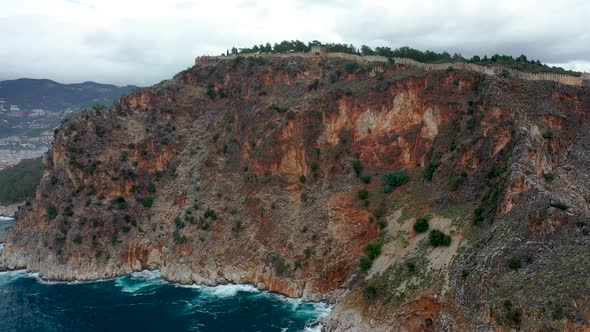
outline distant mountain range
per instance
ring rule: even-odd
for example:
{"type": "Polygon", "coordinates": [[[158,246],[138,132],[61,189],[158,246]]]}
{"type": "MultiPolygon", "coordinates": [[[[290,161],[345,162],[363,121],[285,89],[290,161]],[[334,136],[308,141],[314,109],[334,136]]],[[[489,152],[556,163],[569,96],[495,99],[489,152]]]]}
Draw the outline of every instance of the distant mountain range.
{"type": "Polygon", "coordinates": [[[122,96],[127,95],[139,87],[131,85],[121,87],[109,84],[102,84],[94,82],[88,82],[73,84],[63,84],[47,79],[33,79],[23,78],[21,79],[0,81],[0,99],[4,99],[7,105],[12,104],[17,105],[22,109],[26,110],[35,109],[42,109],[50,111],[63,111],[70,108],[83,108],[91,106],[97,103],[109,105],[115,100],[122,96]]]}

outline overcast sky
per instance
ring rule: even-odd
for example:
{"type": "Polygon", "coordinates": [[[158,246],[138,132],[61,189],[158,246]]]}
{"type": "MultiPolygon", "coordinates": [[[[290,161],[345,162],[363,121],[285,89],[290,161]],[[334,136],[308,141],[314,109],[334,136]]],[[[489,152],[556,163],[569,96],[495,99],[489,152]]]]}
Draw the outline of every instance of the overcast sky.
{"type": "Polygon", "coordinates": [[[0,80],[24,77],[51,79],[66,83],[92,80],[105,83],[151,85],[169,77],[193,64],[195,56],[204,54],[217,55],[229,48],[292,39],[351,43],[358,47],[363,44],[396,48],[405,45],[424,50],[458,52],[464,55],[504,53],[516,56],[524,54],[531,58],[570,69],[590,71],[590,0],[533,1],[513,0],[476,1],[472,0],[453,1],[335,0],[216,0],[208,1],[186,0],[0,0],[0,80]]]}

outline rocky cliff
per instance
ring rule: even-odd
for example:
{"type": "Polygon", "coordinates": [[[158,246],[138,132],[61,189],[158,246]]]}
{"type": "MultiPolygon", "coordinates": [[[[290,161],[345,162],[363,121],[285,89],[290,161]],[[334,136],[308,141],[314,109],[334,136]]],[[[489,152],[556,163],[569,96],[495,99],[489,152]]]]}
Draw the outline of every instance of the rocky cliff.
{"type": "Polygon", "coordinates": [[[539,329],[588,330],[590,315],[590,231],[588,202],[590,198],[590,127],[590,91],[586,88],[492,76],[457,70],[426,72],[411,66],[318,57],[235,58],[205,61],[157,85],[123,98],[110,109],[85,111],[63,121],[46,161],[46,171],[31,206],[21,210],[6,242],[2,262],[6,268],[27,268],[51,279],[101,279],[144,269],[160,269],[164,278],[183,283],[251,283],[261,288],[311,300],[339,301],[327,322],[326,330],[480,330],[539,329]]]}

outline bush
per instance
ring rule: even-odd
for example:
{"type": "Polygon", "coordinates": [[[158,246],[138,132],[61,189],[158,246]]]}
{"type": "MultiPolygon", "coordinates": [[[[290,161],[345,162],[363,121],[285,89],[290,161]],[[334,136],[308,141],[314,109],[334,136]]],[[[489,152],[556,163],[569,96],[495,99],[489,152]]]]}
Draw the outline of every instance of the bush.
{"type": "Polygon", "coordinates": [[[378,256],[379,256],[381,252],[382,244],[379,242],[372,242],[374,243],[370,243],[365,246],[364,250],[369,259],[373,260],[374,259],[378,256]]]}
{"type": "Polygon", "coordinates": [[[126,162],[128,159],[129,152],[127,151],[122,151],[120,155],[119,161],[120,160],[122,162],[126,162]]]}
{"type": "Polygon", "coordinates": [[[351,61],[351,62],[346,63],[345,68],[348,74],[352,73],[361,66],[355,61],[351,61]]]}
{"type": "Polygon", "coordinates": [[[77,235],[73,238],[73,243],[77,244],[81,244],[83,239],[81,235],[79,234],[77,235]]]}
{"type": "Polygon", "coordinates": [[[364,296],[367,301],[371,302],[377,297],[378,293],[377,289],[375,286],[369,285],[364,288],[364,296]]]}
{"type": "Polygon", "coordinates": [[[555,177],[555,173],[550,172],[543,174],[544,179],[548,182],[550,182],[554,180],[556,176],[555,177]]]}
{"type": "Polygon", "coordinates": [[[316,78],[313,82],[308,85],[308,91],[315,90],[319,85],[319,80],[317,79],[316,78]]]}
{"type": "Polygon", "coordinates": [[[364,200],[368,198],[369,194],[367,190],[366,189],[362,189],[357,192],[358,199],[364,200]]]}
{"type": "Polygon", "coordinates": [[[107,108],[105,105],[98,103],[96,104],[92,107],[95,111],[99,111],[103,110],[107,108]]]}
{"type": "Polygon", "coordinates": [[[429,241],[431,245],[435,247],[440,246],[446,246],[450,245],[451,240],[450,236],[447,235],[440,231],[436,229],[435,229],[430,232],[429,237],[429,241]]]}
{"type": "Polygon", "coordinates": [[[154,183],[150,183],[148,186],[148,192],[153,193],[157,192],[156,191],[156,185],[154,183]]]}
{"type": "Polygon", "coordinates": [[[203,216],[205,219],[210,218],[213,220],[217,220],[218,218],[218,217],[215,211],[209,208],[206,208],[208,209],[204,212],[203,216]]]}
{"type": "Polygon", "coordinates": [[[369,184],[371,181],[371,176],[369,175],[363,175],[365,176],[361,176],[361,181],[366,184],[369,184]]]}
{"type": "Polygon", "coordinates": [[[149,197],[143,197],[139,199],[140,204],[145,207],[151,207],[153,204],[153,198],[149,197]]]}
{"type": "Polygon", "coordinates": [[[317,171],[319,167],[318,163],[314,162],[313,162],[310,167],[312,172],[316,172],[317,171]]]}
{"type": "Polygon", "coordinates": [[[565,211],[569,209],[569,206],[566,204],[561,202],[557,202],[555,203],[551,203],[550,206],[553,207],[554,207],[560,210],[565,211]]]}
{"type": "Polygon", "coordinates": [[[369,270],[372,266],[372,260],[367,257],[364,256],[360,258],[359,262],[359,266],[360,270],[364,272],[369,270]]]}
{"type": "Polygon", "coordinates": [[[522,265],[520,260],[515,258],[513,258],[508,261],[507,265],[510,269],[515,270],[519,269],[522,265]]]}
{"type": "Polygon", "coordinates": [[[114,201],[114,202],[117,206],[117,209],[122,210],[126,208],[126,202],[124,198],[125,197],[119,196],[114,201]]]}
{"type": "Polygon", "coordinates": [[[423,177],[428,180],[431,181],[434,173],[439,166],[438,162],[430,161],[428,165],[424,168],[423,173],[423,177]]]}
{"type": "Polygon", "coordinates": [[[305,183],[306,182],[306,178],[305,175],[301,175],[299,179],[299,180],[301,183],[305,183]]]}
{"type": "Polygon", "coordinates": [[[52,220],[56,218],[58,214],[58,212],[57,208],[53,205],[48,205],[46,209],[46,213],[48,220],[52,220]]]}
{"type": "Polygon", "coordinates": [[[392,191],[396,187],[400,186],[409,181],[409,176],[405,170],[398,170],[386,174],[382,177],[384,183],[383,192],[388,193],[392,191]]]}
{"type": "Polygon", "coordinates": [[[357,159],[353,161],[352,166],[356,176],[358,177],[361,175],[363,168],[362,164],[360,160],[357,159]]]}
{"type": "Polygon", "coordinates": [[[417,219],[413,227],[414,231],[418,233],[423,233],[427,231],[429,227],[428,220],[426,217],[422,217],[422,218],[417,219]]]}

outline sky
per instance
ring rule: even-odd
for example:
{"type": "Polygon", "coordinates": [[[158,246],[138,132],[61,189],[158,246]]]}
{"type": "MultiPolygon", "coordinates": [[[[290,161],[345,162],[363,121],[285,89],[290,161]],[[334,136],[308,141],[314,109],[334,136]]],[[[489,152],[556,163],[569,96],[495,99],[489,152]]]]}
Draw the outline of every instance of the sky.
{"type": "Polygon", "coordinates": [[[535,1],[419,0],[212,0],[0,0],[0,80],[20,78],[47,78],[66,83],[93,81],[123,85],[132,84],[146,86],[157,83],[194,64],[194,57],[201,55],[217,55],[232,47],[249,47],[255,44],[293,40],[351,43],[358,47],[362,45],[398,47],[407,46],[423,50],[457,52],[465,56],[503,54],[517,56],[524,53],[529,58],[570,69],[590,72],[590,0],[535,1]]]}

